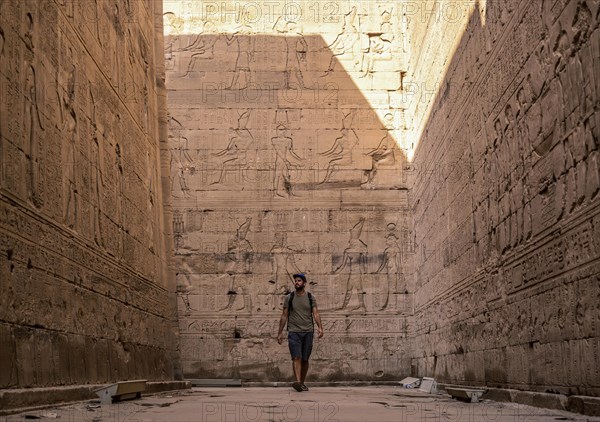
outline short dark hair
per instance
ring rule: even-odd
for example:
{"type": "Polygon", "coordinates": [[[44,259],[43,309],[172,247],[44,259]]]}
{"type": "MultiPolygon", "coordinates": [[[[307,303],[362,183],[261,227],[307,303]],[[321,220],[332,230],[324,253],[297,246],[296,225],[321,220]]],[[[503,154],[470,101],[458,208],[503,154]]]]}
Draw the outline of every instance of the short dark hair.
{"type": "Polygon", "coordinates": [[[293,274],[293,277],[294,279],[297,278],[297,277],[302,279],[305,284],[306,282],[306,277],[303,273],[299,273],[297,274],[293,274]]]}

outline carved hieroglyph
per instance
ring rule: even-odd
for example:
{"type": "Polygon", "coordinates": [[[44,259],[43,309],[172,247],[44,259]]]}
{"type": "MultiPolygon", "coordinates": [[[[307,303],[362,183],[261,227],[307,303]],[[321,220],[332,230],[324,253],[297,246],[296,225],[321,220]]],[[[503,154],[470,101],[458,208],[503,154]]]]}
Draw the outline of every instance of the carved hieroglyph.
{"type": "Polygon", "coordinates": [[[412,252],[406,176],[403,172],[406,152],[395,140],[407,129],[401,104],[394,104],[389,92],[400,92],[401,75],[405,70],[401,13],[391,4],[356,5],[345,2],[319,2],[270,7],[268,2],[230,2],[215,9],[204,3],[166,2],[164,12],[170,122],[169,142],[175,243],[179,281],[179,306],[185,376],[224,377],[275,380],[290,372],[288,352],[274,341],[284,296],[293,288],[292,273],[305,272],[326,324],[327,337],[317,344],[315,362],[323,379],[395,377],[410,370],[406,359],[411,348],[405,338],[412,307],[411,264],[412,252]],[[396,345],[393,353],[383,354],[383,343],[396,345]],[[373,331],[373,339],[359,339],[360,333],[373,331]],[[296,6],[302,11],[289,13],[296,6]]]}

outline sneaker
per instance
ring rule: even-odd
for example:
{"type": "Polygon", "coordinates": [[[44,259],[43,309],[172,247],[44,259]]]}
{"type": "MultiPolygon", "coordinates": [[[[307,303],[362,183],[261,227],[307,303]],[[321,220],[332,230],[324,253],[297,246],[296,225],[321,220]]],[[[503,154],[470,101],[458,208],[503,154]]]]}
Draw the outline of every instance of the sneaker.
{"type": "Polygon", "coordinates": [[[305,384],[301,384],[301,387],[302,391],[309,391],[309,389],[305,384]]]}
{"type": "Polygon", "coordinates": [[[303,391],[302,386],[302,384],[298,382],[294,382],[292,385],[293,388],[298,392],[299,392],[303,391]]]}

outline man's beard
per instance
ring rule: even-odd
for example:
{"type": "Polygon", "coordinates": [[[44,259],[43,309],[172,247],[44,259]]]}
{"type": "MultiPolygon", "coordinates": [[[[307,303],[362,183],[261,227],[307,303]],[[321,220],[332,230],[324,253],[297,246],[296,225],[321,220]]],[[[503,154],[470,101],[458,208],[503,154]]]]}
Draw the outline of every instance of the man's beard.
{"type": "Polygon", "coordinates": [[[295,286],[295,290],[298,292],[302,291],[304,290],[304,286],[295,286]]]}

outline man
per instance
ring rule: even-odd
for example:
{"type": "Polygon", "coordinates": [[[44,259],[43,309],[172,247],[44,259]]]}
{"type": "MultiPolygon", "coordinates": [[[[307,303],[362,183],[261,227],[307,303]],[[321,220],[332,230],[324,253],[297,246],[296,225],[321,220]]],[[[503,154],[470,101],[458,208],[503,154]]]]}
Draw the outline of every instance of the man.
{"type": "Polygon", "coordinates": [[[304,274],[293,274],[295,291],[286,296],[279,324],[278,343],[281,344],[283,340],[283,330],[287,321],[288,329],[288,342],[291,355],[293,362],[293,369],[295,381],[291,386],[298,392],[309,391],[304,382],[309,368],[309,360],[312,349],[314,328],[314,324],[316,321],[317,329],[317,333],[319,338],[323,337],[323,329],[315,298],[311,293],[305,291],[306,283],[306,278],[304,274]]]}

